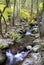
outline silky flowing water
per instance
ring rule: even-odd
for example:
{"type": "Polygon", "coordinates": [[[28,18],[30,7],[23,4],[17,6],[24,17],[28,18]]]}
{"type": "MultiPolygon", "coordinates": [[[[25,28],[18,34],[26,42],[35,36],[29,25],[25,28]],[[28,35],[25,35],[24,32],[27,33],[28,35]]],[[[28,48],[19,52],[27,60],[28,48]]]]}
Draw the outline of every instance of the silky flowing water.
{"type": "Polygon", "coordinates": [[[22,62],[26,57],[30,51],[26,50],[22,51],[24,50],[20,51],[19,49],[16,53],[14,51],[14,55],[11,51],[12,50],[10,50],[6,51],[7,62],[8,60],[7,64],[10,65],[16,64],[22,62]]]}

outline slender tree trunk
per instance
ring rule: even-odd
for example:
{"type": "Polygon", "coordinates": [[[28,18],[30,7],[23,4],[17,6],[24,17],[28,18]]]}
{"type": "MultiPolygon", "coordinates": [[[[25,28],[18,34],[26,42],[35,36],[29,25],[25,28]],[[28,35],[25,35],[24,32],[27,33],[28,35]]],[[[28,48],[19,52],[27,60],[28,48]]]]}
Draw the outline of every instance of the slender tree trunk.
{"type": "MultiPolygon", "coordinates": [[[[42,16],[41,24],[38,20],[39,31],[40,33],[40,37],[41,39],[44,35],[44,0],[43,1],[43,9],[41,13],[41,18],[42,16]]],[[[37,18],[39,16],[38,14],[37,18]]]]}
{"type": "Polygon", "coordinates": [[[37,8],[36,6],[37,10],[37,21],[39,27],[39,22],[40,24],[39,19],[39,1],[37,0],[36,4],[37,8]]]}
{"type": "Polygon", "coordinates": [[[10,7],[10,0],[6,0],[6,3],[7,7],[10,7]]]}
{"type": "Polygon", "coordinates": [[[2,36],[2,27],[1,20],[1,16],[0,18],[0,33],[2,36]]]}
{"type": "Polygon", "coordinates": [[[5,25],[6,25],[5,29],[5,33],[7,33],[7,24],[5,19],[4,16],[2,16],[4,20],[5,25]]]}
{"type": "Polygon", "coordinates": [[[2,12],[0,10],[0,33],[3,38],[2,28],[2,24],[1,22],[2,16],[2,12]]]}
{"type": "Polygon", "coordinates": [[[32,18],[33,10],[33,0],[31,0],[31,20],[32,22],[32,18]]]}
{"type": "Polygon", "coordinates": [[[2,31],[2,23],[1,22],[3,15],[4,12],[7,7],[6,5],[3,10],[2,12],[0,9],[0,33],[2,36],[3,37],[4,37],[2,31]]]}
{"type": "Polygon", "coordinates": [[[43,1],[43,12],[44,10],[44,0],[43,1]]]}
{"type": "Polygon", "coordinates": [[[14,27],[15,17],[15,10],[16,0],[14,0],[14,4],[13,13],[13,20],[12,24],[14,27]]]}

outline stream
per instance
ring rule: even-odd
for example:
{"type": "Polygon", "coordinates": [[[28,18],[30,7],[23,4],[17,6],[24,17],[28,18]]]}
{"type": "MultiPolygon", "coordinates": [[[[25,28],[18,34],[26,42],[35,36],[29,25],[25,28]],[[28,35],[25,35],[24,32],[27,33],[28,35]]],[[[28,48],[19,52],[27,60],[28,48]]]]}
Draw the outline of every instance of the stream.
{"type": "Polygon", "coordinates": [[[24,61],[24,60],[30,51],[23,49],[25,50],[19,50],[16,52],[14,52],[14,55],[11,51],[11,50],[6,51],[6,55],[8,63],[6,64],[9,65],[13,65],[14,63],[14,65],[19,63],[23,61],[24,61]]]}

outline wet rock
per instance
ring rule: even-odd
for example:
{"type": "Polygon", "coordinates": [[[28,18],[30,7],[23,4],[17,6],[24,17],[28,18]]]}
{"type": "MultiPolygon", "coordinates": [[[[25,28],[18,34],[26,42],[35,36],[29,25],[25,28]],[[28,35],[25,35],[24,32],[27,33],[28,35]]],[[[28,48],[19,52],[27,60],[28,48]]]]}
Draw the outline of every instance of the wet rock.
{"type": "Polygon", "coordinates": [[[26,58],[24,62],[23,61],[22,65],[33,65],[33,60],[30,56],[30,58],[26,58]]]}
{"type": "Polygon", "coordinates": [[[40,43],[40,39],[38,38],[34,40],[33,43],[35,45],[40,43]]]}
{"type": "Polygon", "coordinates": [[[44,65],[44,52],[42,52],[42,61],[43,65],[44,65]]]}
{"type": "Polygon", "coordinates": [[[38,28],[34,27],[36,28],[32,28],[32,31],[31,29],[32,33],[38,33],[38,28]]]}
{"type": "Polygon", "coordinates": [[[41,46],[39,45],[35,45],[33,48],[34,53],[35,52],[39,51],[41,46]]]}
{"type": "Polygon", "coordinates": [[[5,38],[9,38],[9,34],[7,33],[5,33],[4,36],[5,38]]]}
{"type": "Polygon", "coordinates": [[[19,28],[15,30],[17,31],[15,32],[19,32],[23,29],[19,28]]]}
{"type": "Polygon", "coordinates": [[[25,47],[29,50],[32,50],[32,46],[30,45],[25,47]]]}
{"type": "Polygon", "coordinates": [[[0,34],[0,39],[2,39],[2,36],[0,34]]]}
{"type": "Polygon", "coordinates": [[[42,61],[40,53],[31,53],[29,57],[25,59],[23,63],[21,64],[24,65],[42,65],[42,61]]]}
{"type": "Polygon", "coordinates": [[[44,51],[44,43],[41,43],[41,50],[44,51]]]}
{"type": "Polygon", "coordinates": [[[2,49],[8,47],[9,47],[10,44],[13,44],[11,39],[0,39],[0,49],[2,49]]]}
{"type": "Polygon", "coordinates": [[[4,63],[4,62],[6,58],[4,54],[0,53],[0,64],[4,63]]]}
{"type": "Polygon", "coordinates": [[[36,25],[34,26],[32,27],[34,28],[38,28],[38,26],[36,25]]]}
{"type": "Polygon", "coordinates": [[[33,34],[29,31],[27,31],[25,35],[28,36],[28,35],[32,35],[33,34]]]}
{"type": "Polygon", "coordinates": [[[31,46],[33,43],[34,38],[35,39],[33,36],[27,35],[25,36],[24,37],[21,41],[23,44],[23,45],[27,45],[26,46],[30,44],[31,46]]]}
{"type": "Polygon", "coordinates": [[[35,35],[35,38],[39,38],[40,36],[40,34],[38,33],[33,35],[35,35]]]}
{"type": "Polygon", "coordinates": [[[31,54],[34,61],[34,65],[42,65],[42,61],[40,53],[33,53],[31,54]]]}

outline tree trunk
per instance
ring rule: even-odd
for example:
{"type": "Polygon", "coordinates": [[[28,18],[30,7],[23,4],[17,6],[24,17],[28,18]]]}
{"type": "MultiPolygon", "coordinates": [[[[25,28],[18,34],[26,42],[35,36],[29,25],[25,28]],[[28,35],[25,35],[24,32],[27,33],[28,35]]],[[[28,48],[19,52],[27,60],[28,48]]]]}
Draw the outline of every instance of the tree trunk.
{"type": "Polygon", "coordinates": [[[14,0],[14,4],[13,13],[13,20],[12,24],[14,27],[15,17],[15,10],[16,0],[14,0]]]}
{"type": "Polygon", "coordinates": [[[32,22],[32,18],[33,10],[33,0],[31,0],[31,20],[32,22]]]}
{"type": "Polygon", "coordinates": [[[2,27],[1,20],[1,16],[0,18],[0,33],[2,36],[2,27]]]}
{"type": "Polygon", "coordinates": [[[10,7],[10,0],[6,0],[6,3],[7,7],[10,7]]]}
{"type": "Polygon", "coordinates": [[[2,12],[0,10],[0,33],[2,36],[3,38],[2,29],[2,25],[1,21],[2,17],[2,13],[1,15],[2,12]]]}
{"type": "Polygon", "coordinates": [[[44,0],[43,1],[43,5],[42,16],[42,21],[40,25],[41,25],[40,28],[40,37],[44,37],[44,0]]]}

